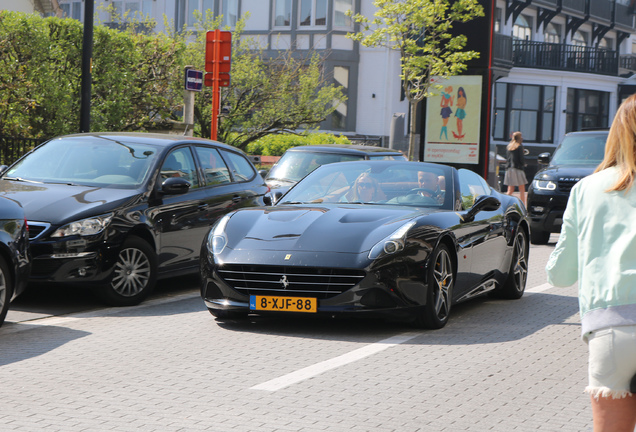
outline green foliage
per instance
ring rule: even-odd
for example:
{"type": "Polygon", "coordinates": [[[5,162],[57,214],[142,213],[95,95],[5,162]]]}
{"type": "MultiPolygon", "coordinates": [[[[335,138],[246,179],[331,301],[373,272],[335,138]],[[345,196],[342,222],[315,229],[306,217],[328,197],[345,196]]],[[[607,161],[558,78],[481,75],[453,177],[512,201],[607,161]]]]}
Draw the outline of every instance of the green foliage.
{"type": "MultiPolygon", "coordinates": [[[[71,19],[42,18],[35,14],[0,11],[0,119],[0,135],[46,138],[78,131],[79,125],[82,44],[83,27],[79,21],[71,19]]],[[[91,130],[139,130],[152,121],[169,116],[181,103],[171,91],[172,81],[183,79],[178,66],[184,47],[184,42],[160,35],[150,36],[96,26],[94,30],[91,113],[91,130]]]]}
{"type": "Polygon", "coordinates": [[[308,145],[333,144],[352,144],[346,136],[337,136],[327,133],[308,133],[303,135],[287,134],[270,134],[252,142],[247,146],[246,150],[249,154],[271,156],[280,156],[288,149],[292,147],[308,145]]]}
{"type": "Polygon", "coordinates": [[[413,159],[415,143],[415,127],[417,115],[417,103],[427,97],[433,96],[442,86],[431,83],[431,78],[438,76],[445,78],[459,74],[466,69],[466,62],[479,56],[477,51],[463,51],[467,40],[465,35],[452,35],[451,30],[454,22],[465,22],[484,15],[483,8],[477,0],[375,0],[374,5],[378,8],[372,20],[360,13],[353,17],[355,21],[362,24],[363,32],[346,35],[352,39],[370,47],[384,46],[399,51],[401,55],[401,78],[405,94],[411,106],[411,126],[409,142],[409,159],[413,159]]]}
{"type": "MultiPolygon", "coordinates": [[[[282,51],[276,58],[268,58],[254,39],[243,33],[245,16],[235,27],[232,33],[232,50],[231,83],[229,87],[221,89],[218,140],[245,150],[249,143],[268,135],[315,127],[329,115],[339,103],[346,99],[341,89],[322,73],[322,60],[316,54],[306,58],[297,58],[289,51],[282,51]]],[[[195,42],[188,43],[186,61],[197,69],[204,70],[205,32],[219,27],[218,20],[199,21],[195,42]]],[[[194,131],[203,136],[210,137],[212,89],[206,87],[195,98],[195,117],[198,124],[194,131]]]]}

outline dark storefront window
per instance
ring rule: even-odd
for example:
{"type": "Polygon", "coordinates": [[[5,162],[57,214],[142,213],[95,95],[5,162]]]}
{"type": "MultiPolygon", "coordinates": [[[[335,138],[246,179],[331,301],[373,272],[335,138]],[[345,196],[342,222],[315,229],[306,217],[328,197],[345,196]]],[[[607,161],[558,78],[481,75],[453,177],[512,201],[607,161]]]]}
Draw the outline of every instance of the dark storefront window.
{"type": "Polygon", "coordinates": [[[497,83],[495,89],[495,106],[493,132],[493,138],[500,140],[509,140],[512,132],[521,131],[526,142],[552,142],[554,126],[554,106],[556,91],[556,86],[544,86],[497,83]]]}
{"type": "Polygon", "coordinates": [[[578,131],[586,129],[603,128],[608,127],[609,109],[609,93],[607,92],[569,88],[567,92],[566,115],[566,132],[578,131]]]}

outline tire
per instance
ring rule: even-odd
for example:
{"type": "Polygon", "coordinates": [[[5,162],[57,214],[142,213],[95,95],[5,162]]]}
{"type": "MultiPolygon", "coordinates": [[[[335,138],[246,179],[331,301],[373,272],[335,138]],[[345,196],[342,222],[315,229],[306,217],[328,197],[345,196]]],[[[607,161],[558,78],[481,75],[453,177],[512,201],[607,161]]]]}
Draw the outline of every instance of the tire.
{"type": "Polygon", "coordinates": [[[528,267],[528,260],[529,246],[527,240],[527,236],[524,230],[520,228],[516,231],[513,247],[513,253],[511,265],[508,274],[507,278],[498,294],[501,298],[512,299],[518,299],[522,297],[524,293],[527,281],[528,267]]]}
{"type": "Polygon", "coordinates": [[[216,318],[221,320],[232,319],[243,319],[247,318],[248,314],[247,312],[237,311],[214,310],[208,307],[208,311],[216,318]]]}
{"type": "Polygon", "coordinates": [[[11,273],[10,274],[9,268],[4,258],[0,257],[0,327],[3,324],[7,314],[12,297],[13,293],[11,273]]]}
{"type": "Polygon", "coordinates": [[[416,327],[431,329],[440,329],[444,327],[448,321],[451,308],[452,294],[455,274],[449,248],[441,243],[432,253],[428,268],[428,279],[427,302],[421,313],[416,316],[415,323],[416,327]]]}
{"type": "Polygon", "coordinates": [[[147,242],[138,237],[130,236],[124,243],[120,251],[109,283],[99,288],[98,293],[107,304],[114,306],[132,306],[141,303],[154,290],[157,276],[157,260],[155,251],[147,242]]]}
{"type": "Polygon", "coordinates": [[[551,233],[550,232],[538,229],[532,229],[531,232],[531,243],[537,245],[543,245],[547,244],[550,238],[551,233]]]}

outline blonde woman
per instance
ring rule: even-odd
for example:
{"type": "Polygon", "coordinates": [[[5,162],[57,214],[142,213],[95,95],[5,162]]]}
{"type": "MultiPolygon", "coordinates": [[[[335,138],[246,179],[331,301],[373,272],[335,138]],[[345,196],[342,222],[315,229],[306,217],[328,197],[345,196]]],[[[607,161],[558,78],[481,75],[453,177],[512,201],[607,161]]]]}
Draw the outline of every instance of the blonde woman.
{"type": "Polygon", "coordinates": [[[507,160],[508,166],[505,173],[503,183],[508,186],[507,191],[507,195],[513,195],[516,186],[519,190],[520,199],[526,206],[526,197],[525,186],[527,182],[524,170],[525,165],[524,150],[522,142],[523,140],[521,132],[513,132],[511,140],[507,147],[507,160]]]}
{"type": "Polygon", "coordinates": [[[359,175],[350,189],[341,199],[344,202],[358,202],[362,203],[379,201],[386,198],[379,185],[378,181],[367,172],[364,172],[359,175]]]}
{"type": "Polygon", "coordinates": [[[588,344],[589,358],[588,377],[589,383],[585,390],[591,398],[594,432],[633,432],[636,426],[636,315],[636,204],[636,190],[634,183],[636,172],[636,95],[632,95],[619,107],[608,135],[604,159],[593,174],[580,181],[572,190],[564,215],[560,238],[546,266],[549,283],[555,286],[570,286],[578,281],[580,311],[583,341],[588,344]]]}

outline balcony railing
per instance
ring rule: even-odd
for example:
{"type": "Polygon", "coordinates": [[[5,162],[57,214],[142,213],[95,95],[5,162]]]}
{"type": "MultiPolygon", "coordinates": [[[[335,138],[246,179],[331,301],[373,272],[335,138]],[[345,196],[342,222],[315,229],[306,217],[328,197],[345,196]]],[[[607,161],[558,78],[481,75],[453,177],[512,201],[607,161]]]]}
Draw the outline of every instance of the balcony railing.
{"type": "Polygon", "coordinates": [[[618,75],[618,55],[616,51],[582,46],[537,42],[524,40],[513,40],[513,62],[515,67],[523,67],[591,73],[609,75],[618,75]]]}
{"type": "Polygon", "coordinates": [[[512,57],[513,59],[512,37],[498,33],[494,33],[493,56],[493,65],[506,68],[508,69],[512,68],[513,64],[512,57]]]}
{"type": "Polygon", "coordinates": [[[632,71],[632,72],[636,71],[636,56],[634,55],[622,55],[624,56],[620,56],[620,66],[622,69],[626,69],[632,71]]]}

